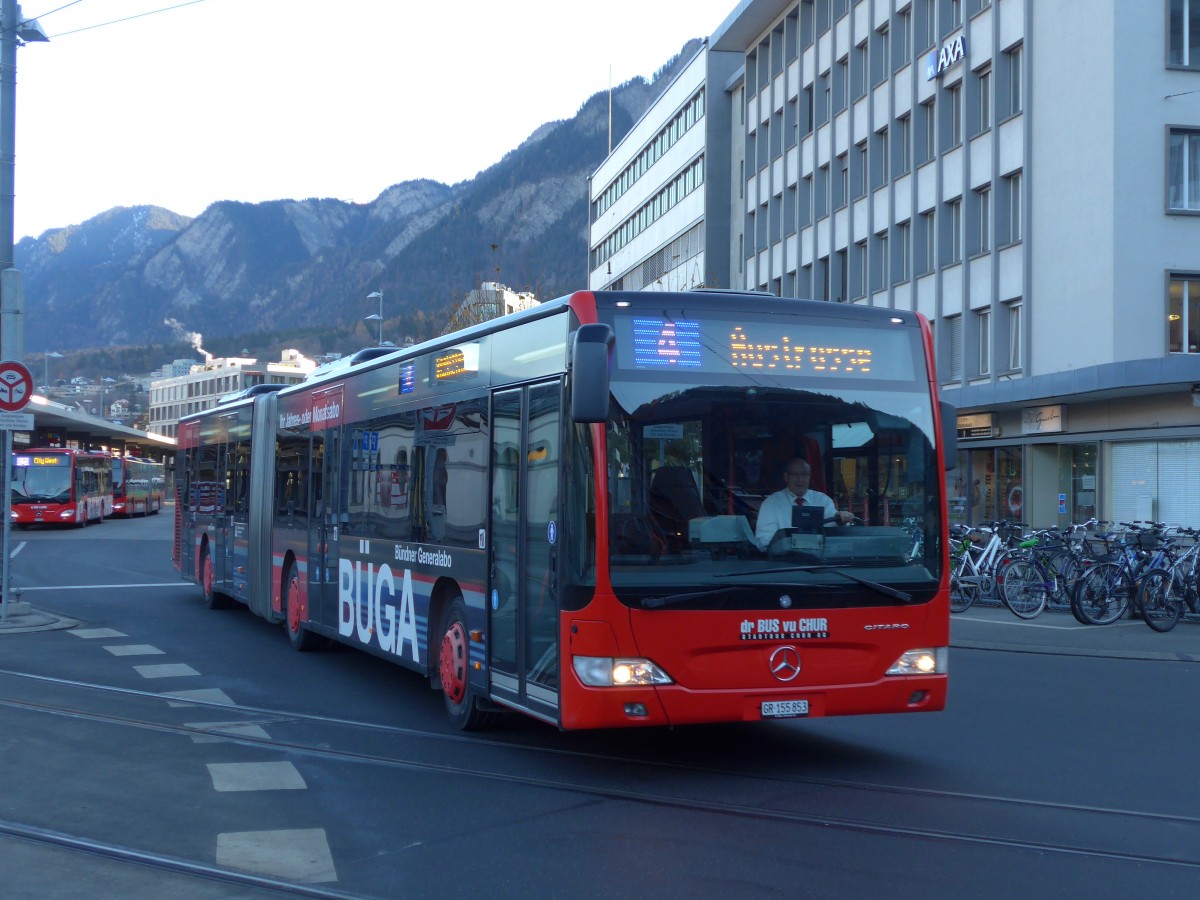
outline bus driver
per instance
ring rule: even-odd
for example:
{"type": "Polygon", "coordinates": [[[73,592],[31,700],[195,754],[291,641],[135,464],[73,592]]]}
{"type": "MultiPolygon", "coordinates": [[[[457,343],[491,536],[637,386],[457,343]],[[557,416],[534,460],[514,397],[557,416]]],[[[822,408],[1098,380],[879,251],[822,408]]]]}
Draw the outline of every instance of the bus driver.
{"type": "Polygon", "coordinates": [[[823,507],[825,520],[836,520],[836,524],[847,524],[853,521],[853,514],[848,511],[838,511],[830,497],[823,493],[809,488],[811,469],[809,463],[802,458],[794,458],[786,465],[784,473],[786,487],[764,499],[759,511],[755,533],[755,541],[760,550],[766,550],[777,531],[792,527],[792,508],[796,505],[823,507]]]}

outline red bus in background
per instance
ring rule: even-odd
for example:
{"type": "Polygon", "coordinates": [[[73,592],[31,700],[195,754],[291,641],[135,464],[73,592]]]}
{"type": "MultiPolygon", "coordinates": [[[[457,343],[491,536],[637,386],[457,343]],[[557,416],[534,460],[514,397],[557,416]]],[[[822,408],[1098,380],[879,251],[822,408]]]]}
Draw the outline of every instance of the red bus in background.
{"type": "Polygon", "coordinates": [[[955,414],[939,401],[929,323],[914,312],[732,292],[581,292],[409,348],[368,350],[300,385],[263,385],[179,422],[175,564],[215,608],[236,601],[282,628],[298,651],[339,641],[416,671],[441,690],[451,722],[463,729],[484,727],[499,710],[517,710],[564,730],[942,710],[946,702],[950,615],[944,465],[955,458],[955,414]],[[776,516],[788,467],[800,457],[807,463],[813,488],[855,518],[823,518],[820,506],[786,507],[787,521],[776,516]]]}
{"type": "Polygon", "coordinates": [[[34,524],[69,524],[82,527],[92,522],[101,522],[113,513],[112,457],[108,452],[53,448],[16,451],[12,454],[11,522],[19,528],[34,524]]]}
{"type": "Polygon", "coordinates": [[[113,514],[128,516],[149,515],[158,513],[163,505],[165,490],[164,464],[151,460],[135,457],[121,457],[113,456],[112,460],[113,514]]]}

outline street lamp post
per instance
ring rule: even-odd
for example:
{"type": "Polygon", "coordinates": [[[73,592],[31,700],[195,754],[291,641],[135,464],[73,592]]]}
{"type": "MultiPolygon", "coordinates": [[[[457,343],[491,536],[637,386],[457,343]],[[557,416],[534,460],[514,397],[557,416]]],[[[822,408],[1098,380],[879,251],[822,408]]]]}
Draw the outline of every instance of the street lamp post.
{"type": "Polygon", "coordinates": [[[383,320],[383,295],[381,291],[374,291],[367,296],[367,300],[377,299],[379,303],[379,314],[366,317],[365,321],[378,321],[378,345],[383,346],[382,332],[383,320]]]}
{"type": "Polygon", "coordinates": [[[49,358],[62,359],[64,355],[55,351],[49,351],[44,354],[45,374],[44,384],[48,398],[51,388],[49,377],[49,358]]]}

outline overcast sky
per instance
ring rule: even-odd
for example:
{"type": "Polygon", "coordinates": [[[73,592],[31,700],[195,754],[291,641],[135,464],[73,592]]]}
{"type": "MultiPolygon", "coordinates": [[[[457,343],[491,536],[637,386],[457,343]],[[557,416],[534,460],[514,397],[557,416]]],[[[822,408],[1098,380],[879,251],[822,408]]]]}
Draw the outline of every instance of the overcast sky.
{"type": "Polygon", "coordinates": [[[591,94],[615,85],[639,75],[648,79],[692,37],[708,37],[736,6],[738,0],[605,0],[599,3],[543,0],[43,0],[22,0],[22,16],[38,19],[50,42],[25,44],[17,53],[15,238],[86,220],[114,206],[153,204],[193,217],[214,201],[323,197],[366,203],[392,184],[419,177],[452,183],[472,178],[521,143],[541,123],[571,117],[591,94]]]}

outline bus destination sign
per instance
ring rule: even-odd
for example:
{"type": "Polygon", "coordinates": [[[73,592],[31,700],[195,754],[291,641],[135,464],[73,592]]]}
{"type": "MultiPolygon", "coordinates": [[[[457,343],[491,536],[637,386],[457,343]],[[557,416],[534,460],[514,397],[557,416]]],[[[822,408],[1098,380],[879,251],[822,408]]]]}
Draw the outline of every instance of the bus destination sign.
{"type": "Polygon", "coordinates": [[[915,371],[913,334],[911,329],[850,328],[837,324],[791,327],[785,322],[749,319],[739,321],[674,319],[663,317],[632,316],[616,318],[617,354],[620,367],[639,371],[716,372],[733,370],[749,374],[812,377],[874,378],[888,380],[911,379],[915,371]]]}

